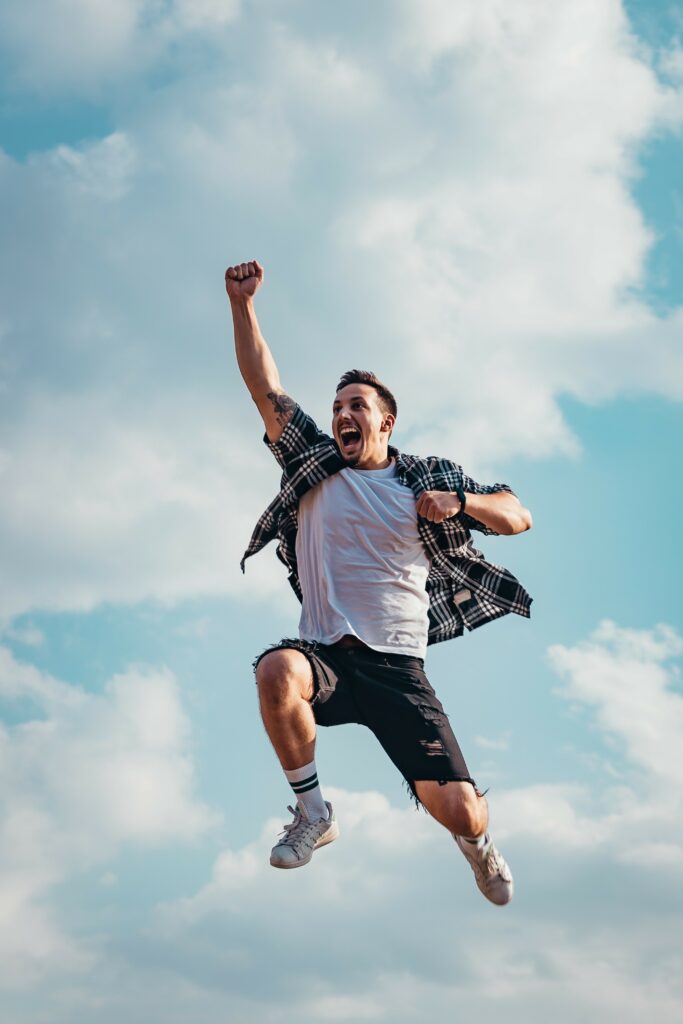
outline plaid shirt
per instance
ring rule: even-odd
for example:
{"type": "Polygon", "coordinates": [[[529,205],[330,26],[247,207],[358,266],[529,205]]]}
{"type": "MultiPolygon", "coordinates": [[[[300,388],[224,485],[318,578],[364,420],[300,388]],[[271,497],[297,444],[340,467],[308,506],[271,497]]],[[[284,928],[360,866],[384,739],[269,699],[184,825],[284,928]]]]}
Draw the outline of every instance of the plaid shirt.
{"type": "MultiPolygon", "coordinates": [[[[470,530],[475,529],[487,534],[497,533],[464,512],[437,524],[417,516],[418,530],[431,564],[426,585],[430,603],[428,645],[461,635],[465,627],[471,630],[510,612],[529,617],[531,598],[514,576],[503,567],[487,562],[472,544],[470,530]]],[[[246,559],[277,537],[279,541],[277,555],[289,571],[289,580],[300,602],[303,598],[297,567],[295,546],[298,527],[298,502],[306,492],[346,466],[334,439],[320,430],[310,417],[298,405],[278,441],[264,440],[283,470],[280,491],[259,519],[241,563],[243,572],[246,559]]],[[[437,490],[464,493],[487,494],[512,490],[505,484],[482,485],[465,475],[459,465],[448,460],[432,457],[422,458],[400,453],[390,446],[389,455],[395,457],[399,479],[413,490],[417,500],[424,491],[437,490]]]]}

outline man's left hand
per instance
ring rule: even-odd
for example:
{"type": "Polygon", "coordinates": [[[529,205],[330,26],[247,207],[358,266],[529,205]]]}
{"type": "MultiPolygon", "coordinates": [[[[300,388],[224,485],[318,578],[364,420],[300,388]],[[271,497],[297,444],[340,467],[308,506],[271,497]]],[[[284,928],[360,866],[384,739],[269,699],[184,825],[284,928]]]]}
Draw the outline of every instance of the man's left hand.
{"type": "Polygon", "coordinates": [[[457,514],[461,508],[461,503],[457,494],[443,491],[424,491],[420,497],[416,505],[417,514],[432,522],[439,523],[457,514]]]}

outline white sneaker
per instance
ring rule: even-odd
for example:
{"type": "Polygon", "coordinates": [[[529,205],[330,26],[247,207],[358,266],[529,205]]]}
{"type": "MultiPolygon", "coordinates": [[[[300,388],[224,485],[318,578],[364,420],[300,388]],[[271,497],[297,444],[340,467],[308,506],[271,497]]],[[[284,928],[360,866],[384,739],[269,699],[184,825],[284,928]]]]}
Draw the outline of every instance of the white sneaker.
{"type": "Polygon", "coordinates": [[[512,875],[506,862],[494,845],[487,832],[485,842],[481,847],[468,842],[460,837],[455,835],[455,841],[472,867],[478,888],[491,902],[497,905],[506,905],[512,898],[514,889],[512,875]]]}
{"type": "Polygon", "coordinates": [[[309,862],[315,850],[334,841],[339,835],[339,829],[332,805],[326,801],[329,818],[308,819],[303,808],[297,806],[297,808],[287,807],[294,817],[292,822],[284,826],[283,837],[271,851],[270,864],[275,867],[288,869],[303,866],[309,862]]]}

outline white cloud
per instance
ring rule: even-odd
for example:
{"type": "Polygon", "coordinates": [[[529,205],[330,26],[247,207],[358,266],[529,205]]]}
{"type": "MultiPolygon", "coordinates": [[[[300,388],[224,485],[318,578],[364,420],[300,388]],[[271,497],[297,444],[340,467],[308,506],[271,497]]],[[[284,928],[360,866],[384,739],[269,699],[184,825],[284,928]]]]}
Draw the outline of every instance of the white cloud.
{"type": "MultiPolygon", "coordinates": [[[[173,409],[158,409],[151,422],[135,422],[114,402],[67,400],[42,402],[28,422],[9,440],[0,474],[5,499],[2,515],[3,587],[0,599],[0,616],[10,618],[29,608],[90,610],[103,599],[133,603],[148,598],[172,601],[199,594],[278,595],[286,600],[289,586],[270,558],[253,559],[244,577],[238,565],[256,520],[266,502],[263,496],[276,488],[277,473],[270,473],[267,455],[259,465],[246,449],[230,443],[238,430],[226,423],[222,431],[198,409],[186,426],[173,420],[173,409]]],[[[252,447],[258,448],[258,430],[253,430],[252,447]]]]}
{"type": "Polygon", "coordinates": [[[71,92],[93,94],[117,81],[129,86],[131,77],[135,78],[164,60],[170,47],[189,34],[213,40],[239,16],[240,0],[172,0],[168,3],[155,0],[26,0],[19,4],[6,0],[0,6],[0,47],[6,57],[6,75],[13,87],[44,92],[71,92]]]}
{"type": "Polygon", "coordinates": [[[21,4],[3,3],[0,9],[0,27],[4,49],[16,66],[16,73],[21,83],[42,88],[49,85],[72,85],[104,78],[126,66],[139,29],[140,20],[157,5],[152,2],[133,0],[56,0],[43,4],[38,0],[29,0],[21,4]]]}
{"type": "Polygon", "coordinates": [[[63,180],[66,188],[72,187],[78,192],[87,193],[104,200],[118,200],[128,191],[135,166],[135,155],[129,139],[122,133],[113,133],[103,139],[75,148],[62,144],[49,153],[29,162],[41,164],[56,184],[63,180]]]}
{"type": "Polygon", "coordinates": [[[594,849],[613,836],[609,821],[603,820],[597,813],[591,794],[583,787],[572,784],[549,784],[539,783],[503,792],[496,796],[495,808],[496,835],[503,839],[521,832],[546,846],[568,849],[594,849]]]}
{"type": "Polygon", "coordinates": [[[682,697],[675,691],[676,669],[667,662],[683,653],[683,640],[670,626],[634,631],[603,621],[585,643],[550,648],[551,665],[564,678],[558,697],[585,708],[594,718],[593,744],[621,742],[613,756],[624,765],[617,785],[611,775],[586,784],[542,782],[496,793],[492,800],[492,832],[513,866],[518,890],[501,931],[489,920],[467,869],[445,833],[434,822],[409,810],[395,810],[381,795],[328,789],[342,827],[339,841],[315,855],[311,866],[297,873],[274,873],[266,862],[279,822],[268,821],[258,840],[239,849],[227,849],[217,858],[211,879],[196,895],[161,907],[150,935],[150,955],[185,966],[196,984],[219,978],[227,1008],[239,976],[250,977],[255,957],[271,966],[260,1004],[252,985],[253,1014],[267,1020],[270,1006],[285,999],[302,1020],[352,1020],[359,1004],[370,1019],[404,1022],[445,1012],[456,1003],[464,1013],[469,1005],[482,1021],[495,1021],[502,999],[512,1020],[545,1021],[551,1012],[557,1020],[638,1020],[656,1004],[658,1017],[674,1024],[683,1006],[677,957],[670,952],[678,922],[670,888],[683,863],[683,834],[679,828],[683,781],[671,765],[680,747],[682,697]],[[312,959],[298,956],[323,908],[330,926],[312,959]],[[272,921],[286,921],[287,945],[271,935],[272,921]],[[659,736],[659,754],[649,743],[652,735],[659,736]],[[258,954],[251,937],[259,935],[258,954]]]}
{"type": "Polygon", "coordinates": [[[45,641],[45,637],[42,631],[37,627],[29,623],[22,625],[13,624],[8,624],[3,627],[0,622],[0,631],[3,637],[28,647],[39,647],[43,645],[45,641]]]}
{"type": "Polygon", "coordinates": [[[677,665],[669,662],[683,652],[683,639],[671,626],[661,625],[649,630],[624,629],[607,620],[601,623],[588,640],[573,647],[554,645],[549,650],[550,664],[564,681],[556,694],[568,702],[580,722],[584,711],[591,714],[587,724],[594,743],[606,748],[608,760],[592,759],[592,786],[542,782],[497,794],[495,805],[496,832],[504,839],[524,836],[547,848],[591,854],[597,850],[602,858],[655,871],[664,866],[671,873],[683,868],[683,832],[680,813],[683,806],[683,777],[679,754],[683,728],[683,699],[677,688],[680,675],[677,665]]]}
{"type": "Polygon", "coordinates": [[[674,81],[679,83],[683,81],[683,47],[680,42],[676,42],[660,56],[659,67],[663,74],[667,75],[674,81]]]}
{"type": "MultiPolygon", "coordinates": [[[[667,1024],[678,1022],[683,1004],[676,941],[679,925],[674,882],[682,858],[676,820],[681,787],[675,778],[659,802],[650,772],[627,725],[625,755],[638,769],[629,783],[616,786],[544,783],[496,794],[492,799],[494,836],[511,863],[518,887],[512,906],[502,911],[485,904],[456,845],[439,825],[406,805],[398,810],[382,794],[325,788],[338,814],[342,835],[300,872],[277,872],[268,865],[268,853],[282,820],[268,820],[256,840],[221,850],[208,880],[194,895],[175,898],[158,907],[141,932],[117,943],[115,963],[99,949],[89,960],[48,916],[48,907],[30,901],[22,921],[34,922],[48,961],[58,965],[63,977],[81,976],[59,991],[56,1024],[79,1017],[86,1005],[93,1024],[114,1024],[134,1005],[146,1020],[178,1023],[200,1009],[208,1019],[256,1019],[275,1024],[283,1004],[301,1021],[372,1019],[408,1024],[421,1016],[446,1015],[454,1005],[488,1024],[499,1019],[502,1004],[511,1020],[602,1023],[609,1020],[638,1024],[648,1011],[667,1024]]],[[[103,718],[110,723],[111,749],[129,746],[146,752],[173,751],[185,728],[176,702],[168,699],[168,677],[155,675],[138,702],[142,680],[133,673],[112,682],[103,696],[86,695],[10,661],[1,676],[11,693],[37,693],[51,720],[69,718],[69,743],[95,743],[103,718]]],[[[553,648],[552,661],[565,677],[561,696],[595,713],[595,741],[616,733],[609,707],[623,699],[613,683],[616,665],[627,693],[638,692],[642,707],[661,706],[661,693],[670,690],[674,675],[656,680],[651,671],[681,653],[681,639],[668,627],[633,631],[603,623],[584,645],[553,648]]],[[[63,847],[34,813],[15,825],[16,839],[0,848],[11,851],[31,882],[31,867],[46,838],[58,877],[63,847]]],[[[143,816],[135,812],[123,823],[107,802],[90,827],[144,842],[143,816]]],[[[45,807],[63,808],[73,775],[67,770],[66,782],[51,780],[45,807]]],[[[35,781],[36,759],[21,758],[15,748],[14,761],[35,781]]],[[[76,844],[83,841],[85,813],[66,817],[76,828],[76,844]]],[[[18,914],[24,893],[18,872],[11,876],[18,914]]],[[[45,763],[56,763],[50,749],[43,747],[45,763]]],[[[103,886],[117,881],[105,873],[103,886]]],[[[20,952],[27,957],[28,937],[20,952]]]]}
{"type": "Polygon", "coordinates": [[[171,16],[177,27],[178,34],[188,30],[201,30],[215,33],[234,21],[240,10],[240,0],[175,0],[172,6],[172,12],[171,16]]]}
{"type": "Polygon", "coordinates": [[[347,55],[331,41],[319,40],[317,45],[312,45],[311,41],[299,37],[280,24],[273,27],[273,58],[278,64],[278,75],[286,84],[289,102],[295,99],[343,122],[356,120],[361,116],[382,114],[382,88],[375,72],[364,68],[352,55],[347,55]]]}
{"type": "Polygon", "coordinates": [[[609,621],[604,621],[588,641],[573,648],[556,645],[549,652],[552,665],[565,679],[564,685],[559,692],[565,699],[579,702],[595,709],[597,722],[602,732],[623,744],[628,758],[638,769],[646,772],[651,782],[665,782],[683,796],[683,765],[679,756],[680,741],[683,736],[683,697],[673,688],[678,676],[677,669],[666,664],[674,657],[683,653],[683,640],[672,627],[661,625],[652,630],[624,629],[609,621]]]}
{"type": "MultiPolygon", "coordinates": [[[[0,154],[3,223],[13,242],[1,252],[3,440],[0,467],[4,617],[35,607],[91,609],[96,603],[285,588],[271,554],[249,563],[245,584],[235,566],[255,518],[274,490],[276,475],[258,448],[259,426],[234,370],[221,282],[223,264],[244,254],[263,257],[269,277],[258,310],[295,393],[316,406],[334,359],[360,356],[390,367],[413,442],[482,464],[514,454],[575,454],[578,448],[556,402],[563,393],[594,402],[638,389],[681,399],[681,312],[656,320],[638,292],[652,235],[630,195],[641,143],[680,120],[680,93],[661,83],[632,39],[618,3],[405,3],[355,31],[284,28],[266,4],[249,7],[251,35],[231,35],[237,4],[63,2],[1,6],[0,37],[14,87],[74,90],[87,100],[117,93],[109,114],[116,130],[99,140],[59,147],[20,164],[0,154]],[[166,72],[136,100],[130,85],[154,65],[166,72]],[[218,59],[192,57],[199,37],[222,48],[218,59]],[[431,436],[420,423],[427,386],[436,429],[431,436]]],[[[48,899],[53,887],[92,865],[104,867],[118,845],[181,841],[200,834],[212,817],[194,795],[188,731],[174,680],[165,672],[131,670],[94,696],[3,656],[0,691],[7,700],[36,702],[37,714],[0,732],[0,754],[8,801],[2,840],[3,973],[13,983],[35,983],[46,968],[87,978],[48,992],[53,1020],[113,1023],[134,1015],[171,1024],[191,1018],[279,1021],[282,1001],[305,1021],[358,1019],[361,1012],[400,1024],[458,1009],[483,1021],[563,1019],[678,1022],[682,1004],[671,883],[680,870],[680,701],[668,659],[681,651],[671,630],[632,631],[606,626],[585,643],[550,652],[578,729],[588,720],[600,750],[593,786],[539,781],[492,797],[494,830],[518,877],[518,896],[503,918],[484,904],[454,846],[431,822],[374,794],[337,794],[343,837],[302,872],[274,873],[266,858],[279,822],[269,822],[258,842],[222,851],[207,886],[165,909],[107,963],[97,942],[75,940],[48,899]],[[312,947],[315,953],[302,969],[297,950],[312,947]]],[[[678,82],[674,50],[663,73],[678,82]]]]}
{"type": "Polygon", "coordinates": [[[0,699],[20,709],[18,722],[0,729],[0,752],[3,816],[0,825],[0,917],[2,921],[2,982],[9,986],[23,986],[46,972],[91,968],[96,952],[66,933],[47,897],[54,886],[112,858],[124,844],[147,845],[194,841],[219,819],[195,794],[194,768],[190,752],[189,723],[182,708],[177,682],[169,671],[134,668],[109,680],[101,694],[89,693],[15,660],[7,649],[0,647],[0,699]]]}
{"type": "Polygon", "coordinates": [[[495,738],[480,736],[475,736],[474,741],[477,745],[486,750],[497,751],[505,751],[509,749],[510,743],[510,738],[511,734],[509,732],[499,738],[495,738]]]}
{"type": "Polygon", "coordinates": [[[662,322],[637,295],[653,237],[631,195],[639,146],[654,132],[682,121],[682,95],[659,82],[631,35],[621,5],[573,4],[453,4],[432,0],[418,9],[406,4],[404,31],[395,40],[398,54],[419,61],[425,87],[438,72],[442,88],[437,98],[429,97],[447,129],[433,134],[428,172],[401,183],[382,181],[338,221],[344,243],[356,246],[361,264],[372,267],[375,300],[383,305],[383,330],[392,341],[380,347],[381,356],[398,355],[397,380],[409,395],[429,390],[433,425],[423,426],[419,403],[412,423],[414,443],[421,451],[456,446],[467,460],[493,462],[515,451],[537,456],[577,451],[556,401],[564,393],[592,402],[640,388],[681,400],[680,310],[662,322]]]}
{"type": "MultiPolygon", "coordinates": [[[[650,1000],[665,1021],[675,1022],[683,1001],[669,947],[675,930],[674,915],[658,914],[656,927],[636,927],[637,907],[625,913],[634,926],[620,929],[611,922],[623,897],[590,876],[606,857],[592,820],[580,821],[570,808],[579,790],[548,786],[548,794],[560,808],[545,824],[546,832],[561,827],[561,839],[552,856],[521,802],[506,809],[520,815],[515,838],[495,830],[517,873],[518,891],[512,906],[502,913],[484,905],[467,867],[447,835],[433,822],[411,810],[396,811],[381,795],[330,790],[341,825],[340,840],[316,854],[311,865],[299,872],[275,872],[268,866],[268,850],[277,832],[277,822],[268,822],[258,841],[237,850],[226,850],[216,861],[211,881],[193,897],[161,907],[149,934],[149,958],[174,965],[196,984],[222,992],[221,1011],[228,1014],[236,993],[245,993],[252,1001],[251,1015],[268,1021],[272,1007],[286,1000],[290,1012],[305,1022],[326,1019],[351,1021],[361,1005],[368,1018],[404,1022],[445,1013],[454,1005],[486,1022],[496,1020],[503,1000],[510,1019],[545,1021],[551,1008],[555,1020],[639,1020],[650,1000]],[[564,890],[586,887],[585,900],[570,906],[564,890]],[[257,965],[269,967],[259,986],[247,982],[257,965]],[[312,921],[320,928],[313,955],[302,957],[301,950],[310,950],[312,921]],[[573,877],[578,865],[591,865],[580,878],[573,877]],[[565,826],[562,822],[563,800],[570,812],[565,826]]],[[[634,893],[638,883],[612,860],[611,868],[634,893]]],[[[640,865],[640,871],[657,872],[661,861],[640,865]]],[[[496,801],[496,820],[500,819],[500,795],[496,801]]]]}
{"type": "MultiPolygon", "coordinates": [[[[426,14],[406,4],[362,33],[315,26],[315,35],[263,6],[252,9],[248,45],[234,3],[220,8],[220,24],[211,32],[214,4],[97,5],[119,28],[110,32],[111,69],[138,52],[157,53],[171,38],[188,61],[112,113],[115,129],[101,139],[36,153],[23,165],[5,156],[0,162],[2,216],[14,244],[1,253],[3,430],[0,474],[13,495],[0,513],[11,576],[3,591],[5,616],[36,608],[90,608],[100,601],[174,600],[203,593],[245,592],[234,568],[256,518],[276,489],[277,473],[258,452],[259,425],[235,370],[221,277],[226,262],[258,254],[268,270],[258,309],[289,389],[319,416],[332,372],[364,359],[386,376],[399,395],[401,443],[410,449],[452,452],[475,476],[512,454],[576,456],[578,447],[557,401],[568,393],[591,403],[637,390],[681,398],[680,310],[658,320],[638,294],[652,235],[629,193],[644,140],[676,124],[681,95],[660,81],[634,42],[619,4],[447,5],[430,0],[426,14]],[[197,53],[188,18],[222,49],[197,53]],[[386,44],[382,60],[371,43],[378,32],[386,44]],[[430,423],[424,417],[424,393],[430,395],[430,423]]],[[[246,585],[284,594],[281,571],[269,554],[249,564],[246,585]]],[[[79,18],[77,0],[52,6],[30,46],[49,48],[54,18],[79,18]]],[[[29,44],[16,26],[6,44],[20,53],[29,44]]],[[[53,66],[70,63],[54,43],[53,66]]]]}

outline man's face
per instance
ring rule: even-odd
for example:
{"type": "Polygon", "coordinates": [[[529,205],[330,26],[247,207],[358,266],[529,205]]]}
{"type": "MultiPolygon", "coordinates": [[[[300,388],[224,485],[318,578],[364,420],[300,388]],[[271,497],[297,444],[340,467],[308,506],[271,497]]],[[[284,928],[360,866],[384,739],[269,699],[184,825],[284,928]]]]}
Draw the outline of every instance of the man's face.
{"type": "Polygon", "coordinates": [[[391,414],[383,412],[379,404],[379,397],[376,389],[369,385],[353,383],[346,386],[336,394],[333,405],[332,431],[344,459],[349,466],[356,466],[360,468],[386,458],[388,439],[395,420],[391,414]]]}

